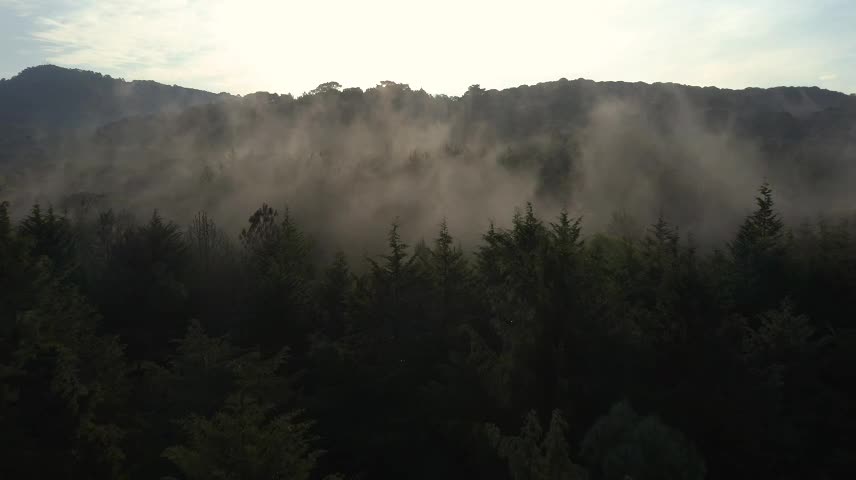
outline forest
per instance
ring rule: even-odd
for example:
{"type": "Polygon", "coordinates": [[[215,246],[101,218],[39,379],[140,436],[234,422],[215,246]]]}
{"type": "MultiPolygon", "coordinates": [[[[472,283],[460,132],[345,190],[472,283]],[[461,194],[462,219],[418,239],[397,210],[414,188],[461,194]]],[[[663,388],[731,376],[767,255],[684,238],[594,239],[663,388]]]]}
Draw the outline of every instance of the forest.
{"type": "Polygon", "coordinates": [[[263,92],[237,97],[44,65],[0,81],[0,443],[0,479],[322,480],[484,478],[516,480],[838,480],[856,473],[856,195],[856,96],[810,87],[731,90],[706,87],[565,79],[495,91],[474,84],[460,96],[435,95],[388,80],[365,90],[328,82],[299,96],[263,92]]]}
{"type": "Polygon", "coordinates": [[[544,218],[530,202],[508,212],[508,227],[490,224],[473,248],[463,249],[446,222],[438,217],[434,234],[408,245],[404,222],[393,220],[372,254],[353,260],[342,253],[322,255],[288,206],[259,205],[237,232],[222,228],[204,211],[182,225],[154,211],[140,217],[118,207],[72,213],[41,204],[16,217],[6,202],[0,204],[0,458],[4,478],[324,479],[445,478],[652,480],[845,478],[856,469],[856,301],[856,217],[823,216],[794,225],[786,223],[766,182],[744,201],[750,210],[725,241],[705,249],[665,217],[640,219],[617,213],[603,231],[587,230],[586,219],[564,212],[544,218]]]}
{"type": "Polygon", "coordinates": [[[238,98],[144,82],[125,82],[95,73],[36,66],[0,83],[0,198],[9,201],[13,215],[21,218],[34,203],[63,209],[126,209],[143,218],[155,210],[183,226],[204,210],[229,232],[240,232],[248,214],[263,204],[292,206],[294,215],[327,258],[340,248],[353,260],[375,252],[390,221],[399,216],[408,238],[432,238],[442,217],[467,251],[476,247],[491,218],[507,228],[510,212],[530,201],[548,219],[567,209],[572,216],[585,216],[589,231],[605,230],[615,212],[625,212],[644,223],[662,214],[706,247],[724,242],[752,206],[745,201],[764,180],[774,185],[784,219],[797,225],[821,212],[834,216],[851,214],[856,180],[856,96],[810,87],[732,90],[663,83],[652,84],[565,79],[498,90],[472,85],[458,97],[445,96],[388,80],[363,90],[328,81],[300,95],[259,92],[238,98]]]}

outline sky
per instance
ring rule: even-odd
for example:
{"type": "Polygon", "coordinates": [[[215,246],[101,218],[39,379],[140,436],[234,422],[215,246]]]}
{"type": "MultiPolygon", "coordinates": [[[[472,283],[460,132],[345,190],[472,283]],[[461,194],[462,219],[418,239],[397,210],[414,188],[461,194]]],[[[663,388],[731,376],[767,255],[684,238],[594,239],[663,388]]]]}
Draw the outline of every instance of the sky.
{"type": "Polygon", "coordinates": [[[856,0],[531,0],[511,2],[502,0],[312,0],[308,1],[218,0],[0,0],[0,78],[10,78],[26,67],[45,63],[96,71],[129,80],[145,79],[213,91],[241,94],[263,91],[300,95],[327,81],[337,81],[346,87],[371,87],[386,79],[438,94],[462,95],[471,84],[498,89],[565,78],[679,83],[730,88],[814,85],[848,93],[856,91],[856,0]]]}

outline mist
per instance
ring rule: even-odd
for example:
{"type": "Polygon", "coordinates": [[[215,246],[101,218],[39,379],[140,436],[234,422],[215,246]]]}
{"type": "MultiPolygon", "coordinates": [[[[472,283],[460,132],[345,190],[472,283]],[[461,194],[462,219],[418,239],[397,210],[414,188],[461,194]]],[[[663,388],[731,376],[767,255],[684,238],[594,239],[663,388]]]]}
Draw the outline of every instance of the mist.
{"type": "Polygon", "coordinates": [[[681,479],[850,478],[855,470],[853,434],[856,264],[856,169],[856,97],[817,88],[725,89],[567,79],[499,91],[472,85],[459,96],[436,95],[388,80],[365,90],[328,82],[299,97],[261,92],[240,97],[148,84],[141,88],[88,72],[37,68],[0,85],[0,98],[14,98],[12,111],[0,112],[0,407],[0,469],[11,478],[239,478],[243,479],[446,478],[681,479]],[[53,81],[70,89],[52,96],[53,81]]]}
{"type": "MultiPolygon", "coordinates": [[[[433,239],[442,220],[465,248],[474,248],[490,224],[507,225],[515,210],[530,202],[546,220],[564,210],[581,217],[587,234],[606,230],[615,213],[627,214],[644,227],[662,216],[702,243],[728,239],[743,216],[754,207],[754,192],[763,181],[771,182],[784,215],[795,222],[819,214],[847,214],[854,197],[849,185],[854,176],[852,136],[828,138],[793,134],[793,123],[807,131],[825,113],[831,92],[803,89],[752,91],[711,90],[667,84],[598,83],[566,80],[500,91],[472,87],[461,97],[435,96],[389,81],[369,90],[342,89],[334,81],[298,98],[261,93],[159,114],[130,117],[89,130],[57,135],[42,162],[19,159],[17,172],[7,180],[4,193],[20,214],[35,202],[92,214],[103,208],[126,210],[145,220],[154,210],[183,226],[200,210],[209,213],[225,231],[236,236],[254,210],[264,203],[292,215],[325,251],[342,249],[353,255],[377,252],[391,223],[398,222],[407,240],[433,239]],[[766,118],[790,120],[789,125],[766,125],[766,118]],[[804,158],[817,153],[809,169],[804,158]]],[[[831,100],[852,107],[853,101],[843,96],[831,100]]]]}

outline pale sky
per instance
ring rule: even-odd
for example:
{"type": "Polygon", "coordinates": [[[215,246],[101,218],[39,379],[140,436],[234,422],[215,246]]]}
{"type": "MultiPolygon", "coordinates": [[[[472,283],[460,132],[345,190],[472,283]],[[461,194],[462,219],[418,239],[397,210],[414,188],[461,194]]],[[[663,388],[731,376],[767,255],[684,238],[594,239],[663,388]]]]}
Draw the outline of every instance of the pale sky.
{"type": "Polygon", "coordinates": [[[503,88],[567,78],[656,82],[663,81],[731,88],[812,85],[849,93],[856,92],[856,0],[531,0],[510,2],[502,0],[351,0],[281,1],[229,0],[0,0],[0,77],[11,77],[27,66],[47,63],[96,71],[127,79],[146,79],[214,91],[244,94],[259,91],[300,94],[328,81],[366,88],[388,79],[433,93],[461,95],[469,85],[478,83],[487,88],[503,88]]]}

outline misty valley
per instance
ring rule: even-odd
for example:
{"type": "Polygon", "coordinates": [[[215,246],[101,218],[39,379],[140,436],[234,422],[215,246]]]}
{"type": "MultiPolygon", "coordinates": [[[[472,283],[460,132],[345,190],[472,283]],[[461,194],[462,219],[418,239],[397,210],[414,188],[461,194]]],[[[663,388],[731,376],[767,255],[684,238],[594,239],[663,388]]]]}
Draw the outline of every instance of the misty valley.
{"type": "Polygon", "coordinates": [[[43,65],[0,82],[0,478],[259,479],[489,478],[519,480],[851,479],[856,466],[856,96],[813,87],[724,89],[673,84],[560,80],[499,90],[472,85],[460,97],[434,94],[389,80],[364,90],[329,82],[299,96],[261,92],[237,96],[43,65]]]}

